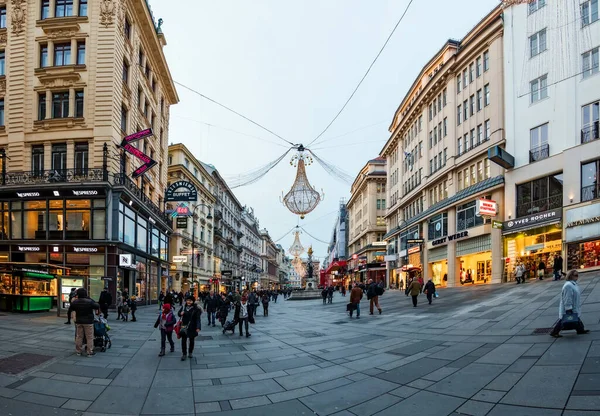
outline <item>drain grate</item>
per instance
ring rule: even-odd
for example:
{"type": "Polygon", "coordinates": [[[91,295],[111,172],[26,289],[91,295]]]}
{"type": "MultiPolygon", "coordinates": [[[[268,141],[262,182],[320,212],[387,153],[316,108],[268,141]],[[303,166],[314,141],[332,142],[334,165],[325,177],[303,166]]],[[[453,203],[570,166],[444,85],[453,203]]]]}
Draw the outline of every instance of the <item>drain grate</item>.
{"type": "Polygon", "coordinates": [[[553,328],[551,327],[549,328],[536,328],[532,333],[532,335],[534,335],[549,334],[552,330],[553,328]]]}
{"type": "Polygon", "coordinates": [[[0,372],[10,374],[18,374],[24,371],[37,366],[53,358],[52,356],[26,353],[22,353],[0,359],[0,372]]]}

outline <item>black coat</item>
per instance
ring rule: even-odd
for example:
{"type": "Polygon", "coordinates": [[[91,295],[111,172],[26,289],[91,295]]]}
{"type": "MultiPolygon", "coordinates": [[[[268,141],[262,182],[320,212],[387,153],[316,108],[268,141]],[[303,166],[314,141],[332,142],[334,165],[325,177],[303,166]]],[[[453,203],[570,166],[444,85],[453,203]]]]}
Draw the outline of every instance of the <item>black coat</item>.
{"type": "Polygon", "coordinates": [[[219,312],[221,316],[226,317],[229,311],[230,303],[230,301],[226,298],[225,300],[221,299],[219,301],[219,312]]]}
{"type": "Polygon", "coordinates": [[[164,298],[164,304],[169,304],[173,305],[173,297],[171,293],[167,293],[164,298]]]}
{"type": "Polygon", "coordinates": [[[94,310],[99,310],[99,305],[91,299],[87,298],[81,299],[78,298],[73,300],[70,305],[68,313],[70,314],[72,310],[76,312],[75,324],[94,324],[94,310]]]}
{"type": "Polygon", "coordinates": [[[378,296],[377,284],[373,282],[368,286],[367,293],[367,299],[371,299],[377,296],[378,296]]]}
{"type": "Polygon", "coordinates": [[[433,295],[435,292],[435,284],[431,281],[429,281],[425,284],[424,291],[427,291],[427,295],[433,295]]]}
{"type": "Polygon", "coordinates": [[[187,325],[187,331],[186,335],[190,338],[194,338],[198,335],[196,331],[197,329],[201,329],[201,317],[202,311],[197,305],[193,305],[189,310],[185,310],[187,305],[183,305],[180,309],[178,313],[182,320],[182,325],[185,326],[187,325]]]}
{"type": "Polygon", "coordinates": [[[208,296],[205,301],[205,307],[207,312],[216,312],[216,311],[218,307],[219,297],[216,295],[212,296],[208,296]]]}
{"type": "Polygon", "coordinates": [[[556,257],[554,261],[554,265],[553,267],[554,271],[561,271],[563,266],[563,261],[562,257],[556,257]]]}
{"type": "Polygon", "coordinates": [[[111,305],[112,303],[112,295],[107,291],[102,291],[99,298],[99,302],[98,303],[102,305],[102,304],[111,305]]]}

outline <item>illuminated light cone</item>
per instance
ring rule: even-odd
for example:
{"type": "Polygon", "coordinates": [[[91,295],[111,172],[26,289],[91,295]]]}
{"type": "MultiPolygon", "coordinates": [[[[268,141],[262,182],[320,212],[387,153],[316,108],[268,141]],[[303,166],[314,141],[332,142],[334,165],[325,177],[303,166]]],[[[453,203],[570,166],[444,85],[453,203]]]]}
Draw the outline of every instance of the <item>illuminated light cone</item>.
{"type": "Polygon", "coordinates": [[[305,250],[301,243],[299,239],[300,231],[297,231],[293,234],[295,234],[294,241],[292,245],[288,250],[288,251],[292,256],[297,257],[298,257],[303,254],[305,250]]]}
{"type": "Polygon", "coordinates": [[[296,178],[290,190],[282,199],[283,204],[292,212],[300,216],[301,219],[304,219],[305,215],[314,210],[320,202],[323,197],[310,183],[306,175],[305,166],[305,158],[301,155],[294,158],[297,160],[297,173],[296,178]]]}

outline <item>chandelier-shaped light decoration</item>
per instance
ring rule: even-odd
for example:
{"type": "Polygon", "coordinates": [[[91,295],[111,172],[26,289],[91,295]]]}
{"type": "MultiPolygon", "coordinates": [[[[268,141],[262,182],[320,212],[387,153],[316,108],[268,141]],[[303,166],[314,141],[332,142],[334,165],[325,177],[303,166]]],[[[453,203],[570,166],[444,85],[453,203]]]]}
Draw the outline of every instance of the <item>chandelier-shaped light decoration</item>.
{"type": "Polygon", "coordinates": [[[306,175],[305,164],[312,164],[312,157],[303,153],[303,148],[299,148],[298,153],[291,159],[290,164],[297,167],[297,173],[296,178],[290,190],[282,199],[282,203],[292,212],[300,216],[301,219],[304,219],[305,215],[314,210],[320,202],[323,197],[310,183],[306,175]]]}
{"type": "Polygon", "coordinates": [[[297,256],[296,255],[292,261],[292,265],[297,274],[302,277],[306,274],[306,269],[303,262],[301,258],[297,256]]]}
{"type": "Polygon", "coordinates": [[[298,257],[303,254],[305,250],[301,243],[300,242],[299,236],[301,231],[297,231],[293,234],[295,234],[294,241],[292,245],[288,250],[288,251],[292,256],[297,257],[298,257]]]}

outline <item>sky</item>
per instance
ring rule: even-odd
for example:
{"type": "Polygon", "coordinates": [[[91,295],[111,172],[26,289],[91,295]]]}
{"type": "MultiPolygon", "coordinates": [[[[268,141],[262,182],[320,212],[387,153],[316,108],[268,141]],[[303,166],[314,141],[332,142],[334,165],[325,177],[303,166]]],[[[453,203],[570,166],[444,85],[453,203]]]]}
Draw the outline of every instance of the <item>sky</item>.
{"type": "MultiPolygon", "coordinates": [[[[347,99],[369,66],[408,4],[407,0],[149,0],[156,19],[162,18],[167,44],[164,50],[173,79],[233,109],[294,143],[308,144],[326,127],[347,99]]],[[[390,135],[388,129],[395,111],[422,68],[449,38],[460,39],[498,4],[498,0],[414,0],[407,14],[352,101],[337,120],[312,148],[318,156],[355,177],[368,160],[377,157],[390,135]]],[[[286,151],[286,143],[238,116],[177,85],[180,103],[171,107],[169,143],[184,143],[201,161],[212,164],[225,176],[242,174],[272,162],[286,151]]],[[[350,185],[331,176],[316,163],[307,167],[307,177],[314,187],[324,192],[324,201],[301,221],[279,201],[293,183],[296,171],[289,163],[291,153],[259,182],[233,190],[242,204],[253,207],[261,227],[268,229],[270,236],[287,250],[293,242],[293,234],[284,235],[299,223],[315,238],[303,233],[299,239],[305,247],[312,245],[316,256],[322,259],[327,253],[327,244],[315,240],[330,241],[340,202],[350,197],[350,185]]]]}

